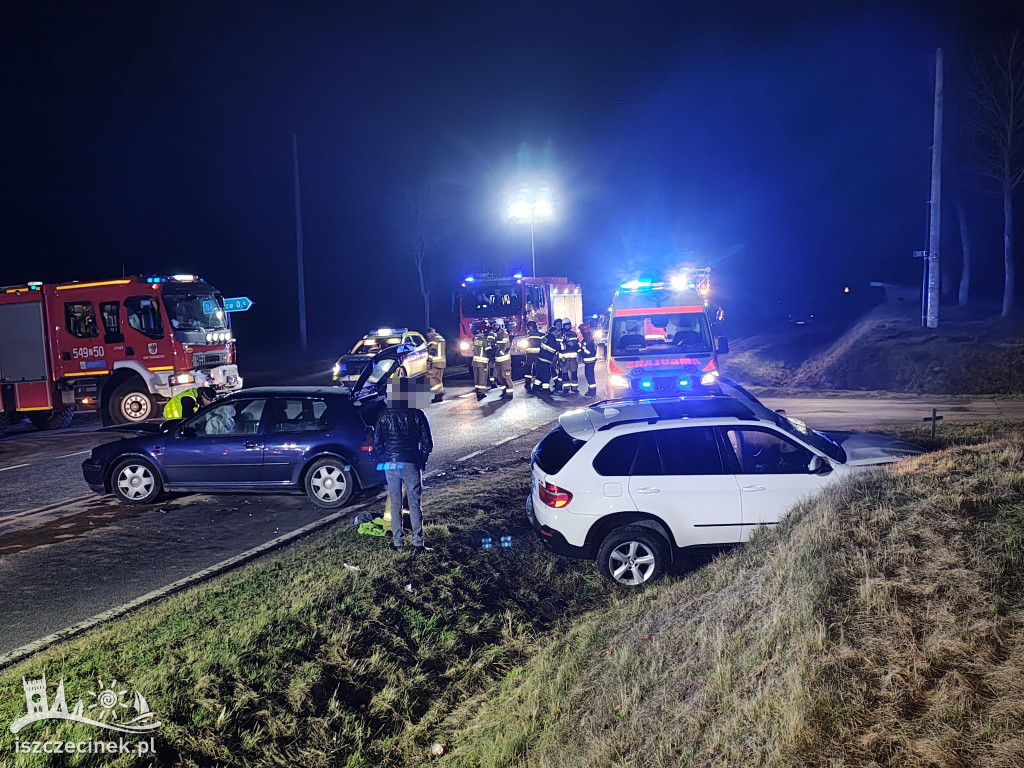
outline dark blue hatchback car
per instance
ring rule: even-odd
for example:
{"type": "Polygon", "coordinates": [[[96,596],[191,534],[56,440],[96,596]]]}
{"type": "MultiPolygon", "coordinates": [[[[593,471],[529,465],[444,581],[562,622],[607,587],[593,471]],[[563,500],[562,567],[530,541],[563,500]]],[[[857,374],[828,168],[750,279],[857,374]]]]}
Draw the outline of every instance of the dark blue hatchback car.
{"type": "Polygon", "coordinates": [[[358,394],[335,387],[266,387],[238,391],[207,406],[185,420],[134,425],[139,435],[96,447],[82,466],[86,482],[97,493],[112,493],[125,503],[138,504],[153,502],[163,491],[242,492],[305,492],[316,506],[339,509],[350,501],[357,490],[378,487],[385,481],[372,455],[372,428],[385,401],[377,384],[386,383],[383,375],[358,394]]]}

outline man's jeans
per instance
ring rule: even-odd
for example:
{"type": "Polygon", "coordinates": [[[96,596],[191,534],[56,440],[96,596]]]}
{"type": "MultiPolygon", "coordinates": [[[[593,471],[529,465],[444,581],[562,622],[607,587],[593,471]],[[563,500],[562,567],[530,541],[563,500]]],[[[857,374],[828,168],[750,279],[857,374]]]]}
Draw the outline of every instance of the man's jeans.
{"type": "Polygon", "coordinates": [[[404,482],[409,504],[412,528],[412,542],[414,546],[423,546],[422,515],[420,504],[422,488],[422,474],[415,464],[401,462],[384,468],[391,508],[393,539],[395,545],[402,546],[404,539],[402,520],[402,485],[404,482]]]}

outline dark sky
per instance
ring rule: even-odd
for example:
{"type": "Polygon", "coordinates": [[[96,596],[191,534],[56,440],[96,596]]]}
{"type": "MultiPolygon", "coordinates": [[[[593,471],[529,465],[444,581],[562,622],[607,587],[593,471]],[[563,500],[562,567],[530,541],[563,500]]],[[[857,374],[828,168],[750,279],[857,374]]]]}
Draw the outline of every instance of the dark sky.
{"type": "MultiPolygon", "coordinates": [[[[931,55],[943,44],[955,69],[966,36],[1001,23],[1006,11],[900,4],[636,3],[48,3],[6,2],[2,18],[4,242],[0,282],[95,278],[127,272],[198,272],[230,295],[250,295],[257,307],[236,323],[240,337],[295,338],[295,278],[290,133],[299,140],[311,335],[318,344],[345,344],[366,326],[422,323],[418,283],[403,246],[398,200],[406,186],[437,177],[460,228],[436,252],[433,277],[435,324],[445,324],[450,290],[464,272],[477,268],[501,270],[528,264],[529,236],[503,219],[504,198],[519,165],[554,181],[559,204],[558,223],[537,228],[538,270],[581,281],[593,312],[607,303],[618,279],[669,267],[684,253],[714,266],[725,304],[749,306],[780,296],[822,299],[874,279],[913,282],[919,273],[910,251],[923,247],[931,136],[931,55]]],[[[998,267],[998,202],[973,192],[971,208],[981,272],[998,267]]],[[[956,254],[955,217],[946,216],[946,252],[956,254]]]]}

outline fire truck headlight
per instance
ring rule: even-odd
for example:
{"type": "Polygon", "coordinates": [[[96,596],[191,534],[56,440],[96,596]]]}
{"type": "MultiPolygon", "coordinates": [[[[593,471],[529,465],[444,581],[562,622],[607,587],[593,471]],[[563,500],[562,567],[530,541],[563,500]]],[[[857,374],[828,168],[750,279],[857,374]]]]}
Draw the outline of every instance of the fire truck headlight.
{"type": "Polygon", "coordinates": [[[613,375],[609,377],[609,385],[614,388],[629,388],[630,384],[628,379],[620,375],[613,375]]]}
{"type": "Polygon", "coordinates": [[[194,376],[190,371],[172,376],[172,383],[175,384],[180,385],[193,384],[195,380],[194,376]]]}
{"type": "Polygon", "coordinates": [[[208,332],[205,337],[207,342],[212,342],[214,338],[214,334],[208,332]]]}
{"type": "Polygon", "coordinates": [[[529,345],[528,339],[522,338],[517,341],[517,346],[521,349],[526,349],[529,345]]]}
{"type": "Polygon", "coordinates": [[[703,375],[701,379],[701,385],[708,386],[714,384],[717,379],[719,375],[717,371],[713,371],[703,375]]]}
{"type": "Polygon", "coordinates": [[[465,340],[461,340],[459,344],[460,351],[468,351],[471,347],[471,343],[465,340]]]}

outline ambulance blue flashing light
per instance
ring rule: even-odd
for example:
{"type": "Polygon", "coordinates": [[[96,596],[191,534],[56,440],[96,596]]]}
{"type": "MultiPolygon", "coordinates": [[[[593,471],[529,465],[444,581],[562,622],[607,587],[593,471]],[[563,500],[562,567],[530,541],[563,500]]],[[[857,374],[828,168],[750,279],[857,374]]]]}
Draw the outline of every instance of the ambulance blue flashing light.
{"type": "Polygon", "coordinates": [[[514,279],[520,279],[523,277],[523,273],[519,271],[513,274],[514,279]]]}
{"type": "Polygon", "coordinates": [[[678,380],[677,385],[680,389],[690,389],[692,386],[692,380],[688,377],[683,377],[678,380]]]}
{"type": "Polygon", "coordinates": [[[652,390],[654,386],[654,381],[649,379],[645,379],[640,382],[640,388],[646,391],[652,390]]]}
{"type": "Polygon", "coordinates": [[[146,282],[150,284],[163,283],[167,282],[167,277],[150,277],[146,278],[146,282]]]}
{"type": "Polygon", "coordinates": [[[619,284],[621,289],[630,290],[635,290],[648,289],[652,287],[653,281],[649,279],[636,279],[619,284]]]}
{"type": "Polygon", "coordinates": [[[473,275],[467,275],[465,278],[465,282],[474,282],[475,279],[473,275]]]}

